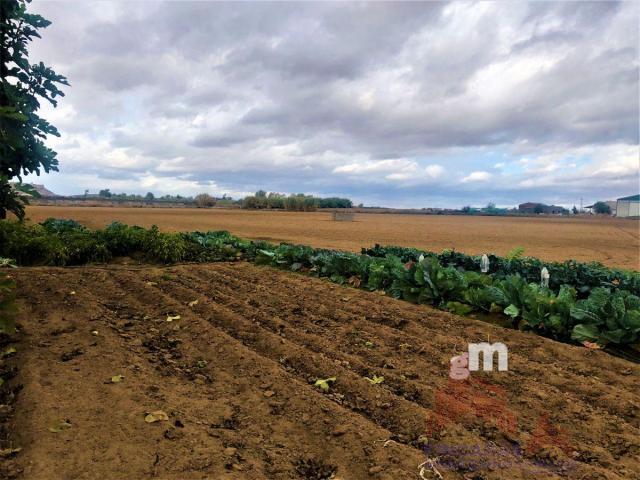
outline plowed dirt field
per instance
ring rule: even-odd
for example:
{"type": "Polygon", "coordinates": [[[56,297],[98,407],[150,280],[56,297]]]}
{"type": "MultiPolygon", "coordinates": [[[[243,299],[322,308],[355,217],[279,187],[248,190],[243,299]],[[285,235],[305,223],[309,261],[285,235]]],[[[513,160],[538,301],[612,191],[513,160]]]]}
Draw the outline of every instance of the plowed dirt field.
{"type": "Polygon", "coordinates": [[[23,449],[11,462],[12,470],[28,480],[97,479],[400,479],[437,478],[436,469],[444,479],[640,479],[640,367],[598,351],[557,343],[531,334],[514,331],[308,277],[244,263],[166,267],[125,266],[66,268],[21,268],[12,272],[18,283],[20,335],[15,359],[20,371],[13,381],[22,383],[12,427],[14,445],[23,449]],[[465,350],[468,342],[503,341],[509,348],[509,372],[474,372],[467,381],[449,379],[449,359],[465,350]],[[147,424],[145,414],[162,410],[169,419],[147,424]],[[313,382],[331,377],[336,378],[326,393],[313,382]],[[124,377],[119,383],[110,382],[116,374],[124,377]],[[373,384],[374,375],[385,379],[373,384]]]}

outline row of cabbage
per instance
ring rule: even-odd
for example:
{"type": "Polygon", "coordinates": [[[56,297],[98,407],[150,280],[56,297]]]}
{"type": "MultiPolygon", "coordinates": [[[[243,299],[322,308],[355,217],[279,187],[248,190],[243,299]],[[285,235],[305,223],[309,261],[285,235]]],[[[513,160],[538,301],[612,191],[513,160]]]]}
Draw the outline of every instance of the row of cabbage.
{"type": "MultiPolygon", "coordinates": [[[[421,252],[415,259],[398,256],[388,253],[384,256],[338,252],[293,245],[282,244],[274,249],[260,250],[255,262],[295,270],[301,270],[343,284],[349,284],[372,290],[383,290],[392,297],[423,304],[428,304],[462,315],[477,312],[501,314],[510,318],[514,327],[531,331],[563,341],[626,344],[638,342],[640,334],[640,297],[634,293],[619,287],[623,282],[613,274],[597,286],[592,282],[587,285],[564,284],[556,288],[546,286],[540,279],[540,268],[534,281],[516,271],[507,272],[494,268],[494,273],[482,273],[480,269],[481,257],[466,257],[464,268],[454,262],[444,263],[449,259],[456,258],[458,254],[449,251],[439,255],[421,252]]],[[[637,286],[638,273],[623,272],[629,284],[637,286]],[[635,280],[629,280],[626,275],[635,276],[635,280]]],[[[500,259],[505,266],[510,260],[500,259]]],[[[534,263],[541,262],[535,259],[527,259],[534,263]]],[[[552,265],[550,279],[555,271],[552,265]]]]}
{"type": "MultiPolygon", "coordinates": [[[[549,275],[549,286],[556,294],[563,285],[569,285],[575,288],[580,297],[587,295],[593,288],[606,287],[613,290],[622,289],[640,296],[640,275],[636,272],[606,267],[596,262],[586,263],[569,260],[561,262],[548,262],[537,258],[524,256],[524,248],[516,248],[504,257],[488,254],[488,272],[495,278],[505,278],[510,275],[518,274],[528,283],[541,281],[541,271],[546,268],[549,275]]],[[[468,255],[452,250],[445,250],[440,253],[427,252],[413,248],[399,247],[385,247],[376,244],[373,248],[363,248],[361,253],[375,257],[385,257],[389,255],[400,258],[403,262],[416,261],[422,256],[435,256],[442,265],[450,266],[467,271],[476,271],[480,269],[481,257],[468,255]]]]}
{"type": "Polygon", "coordinates": [[[244,260],[328,278],[334,282],[375,291],[383,291],[394,298],[433,306],[463,315],[475,312],[505,316],[517,328],[528,330],[563,341],[626,344],[638,342],[640,335],[640,273],[606,268],[602,265],[573,262],[554,263],[523,257],[521,250],[506,257],[489,255],[484,259],[451,251],[433,253],[398,247],[374,247],[359,254],[287,244],[275,245],[267,242],[243,240],[224,231],[179,233],[160,232],[155,226],[149,229],[116,223],[99,230],[90,230],[71,220],[50,219],[39,225],[27,225],[16,222],[0,222],[0,257],[8,257],[23,265],[38,264],[69,265],[108,261],[117,256],[129,256],[162,263],[227,261],[244,260]],[[548,272],[548,279],[540,274],[544,271],[548,272]]]}

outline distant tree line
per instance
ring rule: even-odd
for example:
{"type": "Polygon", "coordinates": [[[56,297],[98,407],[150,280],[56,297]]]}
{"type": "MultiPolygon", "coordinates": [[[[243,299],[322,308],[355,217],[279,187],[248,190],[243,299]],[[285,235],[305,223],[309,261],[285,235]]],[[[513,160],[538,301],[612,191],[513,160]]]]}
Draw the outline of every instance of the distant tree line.
{"type": "MultiPolygon", "coordinates": [[[[178,201],[182,202],[187,201],[193,201],[193,197],[186,197],[179,195],[167,195],[156,197],[152,192],[148,192],[144,195],[137,194],[119,193],[111,192],[110,189],[103,189],[98,192],[97,197],[118,200],[143,201],[178,201]]],[[[88,193],[88,191],[85,191],[84,197],[91,197],[95,196],[88,193]]]]}
{"type": "Polygon", "coordinates": [[[123,193],[115,193],[110,191],[110,189],[101,189],[97,195],[89,193],[88,189],[85,191],[84,198],[95,198],[95,197],[107,199],[129,201],[165,202],[193,203],[199,208],[205,208],[212,207],[217,205],[222,206],[229,206],[241,203],[224,194],[220,199],[207,193],[200,193],[194,197],[177,195],[170,195],[156,196],[151,191],[144,195],[123,193]]]}
{"type": "Polygon", "coordinates": [[[320,208],[350,208],[354,205],[350,199],[334,197],[323,198],[310,195],[306,195],[302,193],[287,195],[274,192],[267,192],[263,190],[259,190],[254,195],[245,197],[242,201],[242,207],[246,209],[281,209],[289,211],[314,211],[320,208]]]}

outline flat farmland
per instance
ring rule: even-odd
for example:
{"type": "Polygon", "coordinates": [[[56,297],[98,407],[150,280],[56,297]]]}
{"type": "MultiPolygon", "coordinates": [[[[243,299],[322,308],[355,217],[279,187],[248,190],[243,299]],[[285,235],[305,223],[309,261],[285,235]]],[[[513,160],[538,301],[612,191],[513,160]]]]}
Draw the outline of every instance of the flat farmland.
{"type": "Polygon", "coordinates": [[[210,209],[89,207],[32,206],[27,209],[27,217],[35,223],[50,217],[74,219],[91,228],[102,227],[114,221],[148,227],[155,224],[165,231],[226,230],[244,238],[299,243],[318,247],[357,251],[362,247],[376,244],[406,246],[438,251],[448,247],[470,254],[492,253],[503,255],[515,247],[525,247],[525,254],[548,260],[575,259],[581,261],[598,261],[609,266],[638,270],[640,266],[640,221],[613,218],[509,217],[479,217],[390,214],[357,214],[355,222],[333,222],[328,212],[299,213],[293,212],[210,209]]]}

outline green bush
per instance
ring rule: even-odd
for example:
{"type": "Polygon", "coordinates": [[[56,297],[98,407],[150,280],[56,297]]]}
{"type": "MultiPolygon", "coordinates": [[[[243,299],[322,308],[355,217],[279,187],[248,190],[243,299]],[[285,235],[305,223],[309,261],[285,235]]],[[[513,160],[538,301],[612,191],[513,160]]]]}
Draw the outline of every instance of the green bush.
{"type": "Polygon", "coordinates": [[[105,246],[113,256],[123,256],[130,255],[135,252],[141,252],[144,248],[147,240],[148,231],[140,227],[134,226],[130,226],[117,222],[113,222],[103,230],[96,232],[96,235],[101,239],[105,246]]]}
{"type": "Polygon", "coordinates": [[[17,263],[21,265],[56,264],[64,264],[64,245],[61,238],[53,234],[48,233],[46,229],[40,225],[28,226],[18,222],[4,221],[0,223],[0,256],[15,259],[17,263]]]}
{"type": "Polygon", "coordinates": [[[163,233],[159,231],[158,227],[154,225],[148,232],[145,239],[145,250],[148,258],[159,261],[163,263],[175,263],[185,260],[187,249],[186,241],[180,233],[163,233]]]}

